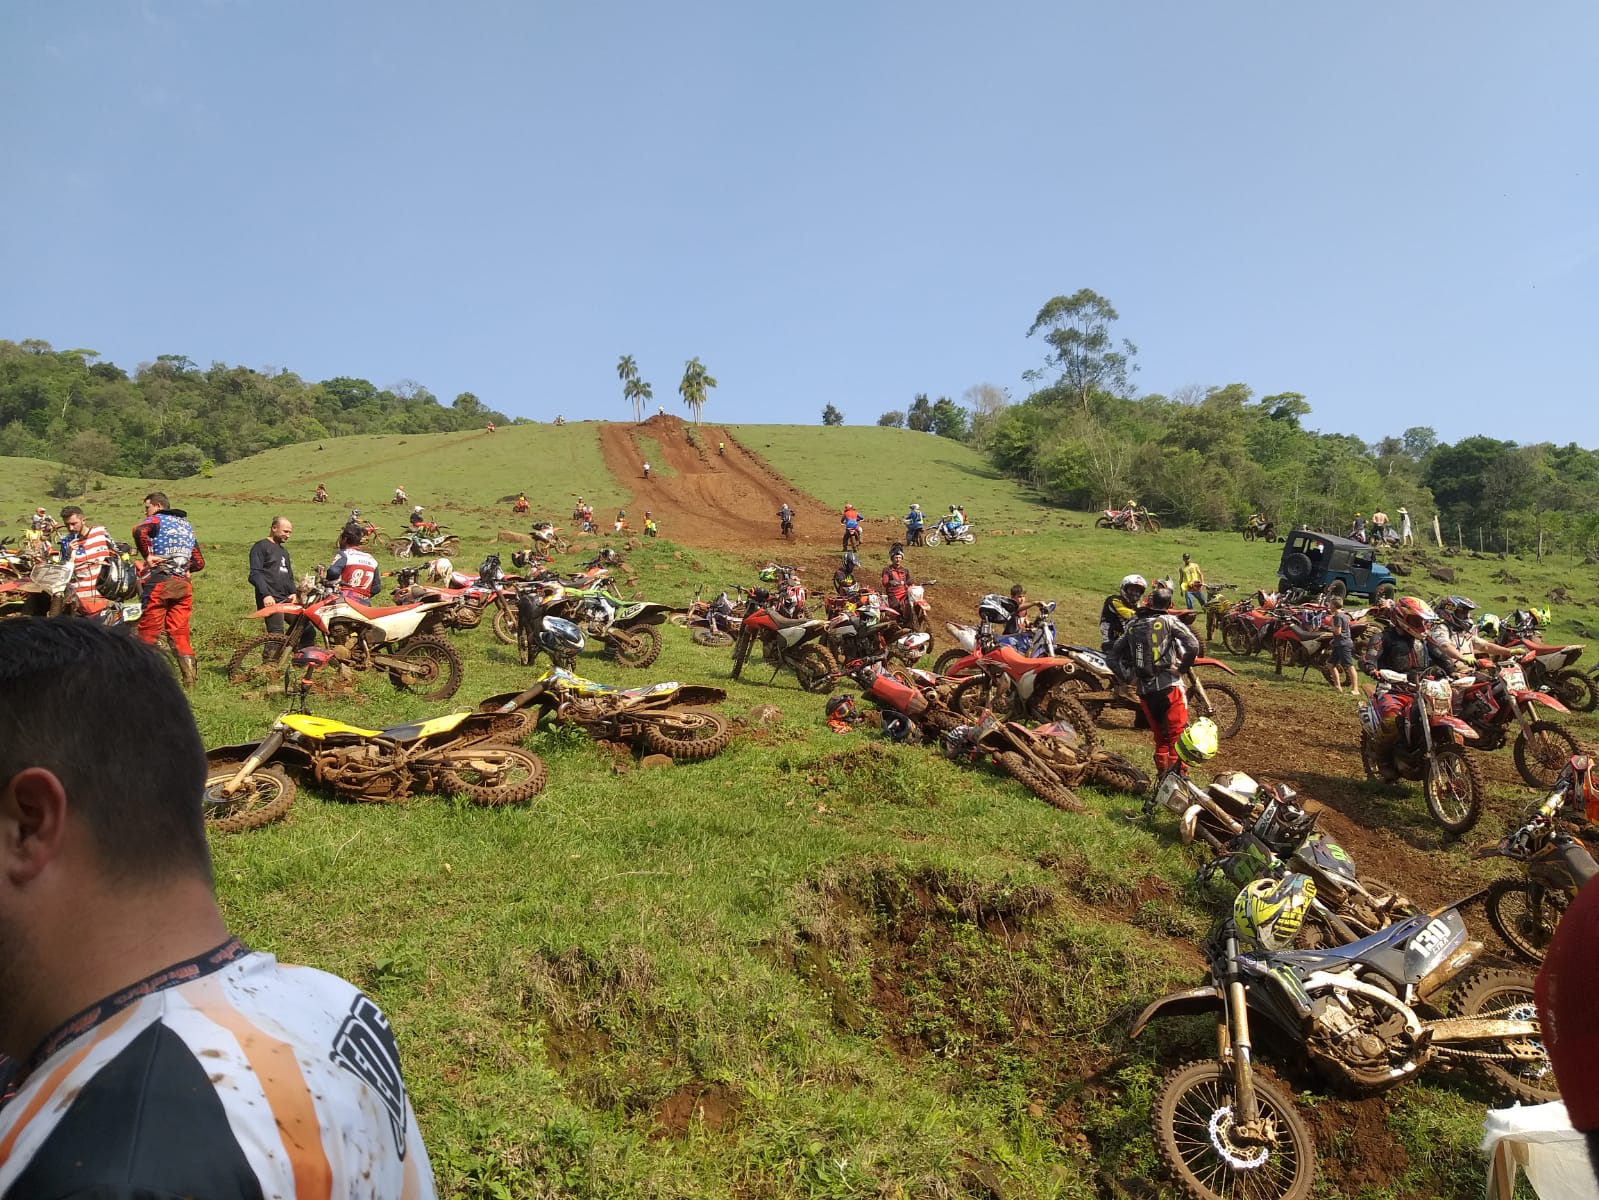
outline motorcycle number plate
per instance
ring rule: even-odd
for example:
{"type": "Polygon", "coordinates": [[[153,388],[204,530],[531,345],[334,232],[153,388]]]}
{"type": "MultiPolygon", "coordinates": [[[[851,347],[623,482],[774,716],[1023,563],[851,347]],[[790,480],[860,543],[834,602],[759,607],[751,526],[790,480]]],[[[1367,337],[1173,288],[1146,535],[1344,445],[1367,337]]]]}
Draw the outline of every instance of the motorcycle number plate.
{"type": "Polygon", "coordinates": [[[1426,680],[1421,684],[1427,712],[1433,716],[1449,715],[1451,709],[1451,699],[1449,683],[1439,680],[1426,680]]]}
{"type": "Polygon", "coordinates": [[[1448,924],[1435,918],[1420,931],[1412,937],[1407,946],[1408,951],[1429,962],[1437,958],[1448,949],[1454,933],[1448,924]]]}
{"type": "Polygon", "coordinates": [[[1510,691],[1517,692],[1526,690],[1525,674],[1519,664],[1511,664],[1501,668],[1500,673],[1501,680],[1510,691]]]}
{"type": "Polygon", "coordinates": [[[1186,797],[1181,794],[1181,777],[1175,772],[1170,772],[1162,779],[1155,794],[1155,803],[1175,813],[1181,813],[1186,810],[1187,804],[1186,797]]]}

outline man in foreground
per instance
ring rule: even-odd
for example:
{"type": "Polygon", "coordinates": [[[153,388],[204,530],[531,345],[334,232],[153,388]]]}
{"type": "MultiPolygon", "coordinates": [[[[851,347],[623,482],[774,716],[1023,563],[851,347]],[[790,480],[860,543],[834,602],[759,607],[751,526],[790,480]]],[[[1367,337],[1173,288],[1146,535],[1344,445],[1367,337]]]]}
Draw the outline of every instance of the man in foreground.
{"type": "Polygon", "coordinates": [[[0,623],[0,973],[0,1054],[7,1056],[0,1094],[0,1198],[51,1196],[383,1197],[429,1200],[435,1195],[428,1158],[405,1091],[393,1035],[377,1005],[343,980],[309,968],[285,966],[229,937],[217,907],[200,801],[207,765],[187,701],[155,651],[90,622],[19,618],[0,623]],[[84,722],[110,694],[140,719],[84,722]],[[161,754],[149,754],[150,729],[161,730],[161,754]]]}

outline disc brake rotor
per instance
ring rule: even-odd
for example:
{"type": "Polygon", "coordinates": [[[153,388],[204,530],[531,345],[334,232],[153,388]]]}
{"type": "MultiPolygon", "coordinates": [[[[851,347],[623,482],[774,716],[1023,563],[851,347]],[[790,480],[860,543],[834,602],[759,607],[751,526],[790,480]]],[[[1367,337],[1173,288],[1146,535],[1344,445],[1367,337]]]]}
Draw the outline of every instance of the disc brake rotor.
{"type": "Polygon", "coordinates": [[[1270,1155],[1269,1147],[1265,1145],[1245,1147],[1235,1146],[1229,1135],[1233,1126],[1231,1106],[1223,1106],[1214,1110],[1209,1121],[1210,1142],[1215,1151],[1233,1170],[1251,1170],[1262,1166],[1270,1155]]]}

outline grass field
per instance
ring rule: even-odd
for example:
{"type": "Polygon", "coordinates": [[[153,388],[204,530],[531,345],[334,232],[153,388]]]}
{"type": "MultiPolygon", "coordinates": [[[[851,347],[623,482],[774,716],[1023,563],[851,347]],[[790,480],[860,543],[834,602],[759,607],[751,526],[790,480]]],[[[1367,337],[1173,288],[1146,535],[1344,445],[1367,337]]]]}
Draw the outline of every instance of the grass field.
{"type": "MultiPolygon", "coordinates": [[[[1190,889],[1195,859],[1162,827],[1122,819],[1137,801],[1084,789],[1086,815],[1052,811],[1012,783],[864,733],[836,736],[821,723],[821,701],[758,669],[730,684],[726,658],[669,627],[661,661],[641,674],[585,656],[578,669],[613,683],[674,678],[728,687],[730,716],[770,701],[783,713],[709,762],[649,771],[578,738],[540,730],[528,744],[550,762],[550,786],[533,804],[500,812],[425,794],[394,806],[341,804],[303,789],[288,821],[214,843],[221,899],[231,926],[254,946],[344,975],[370,992],[392,1018],[443,1195],[459,1197],[1144,1197],[1171,1194],[1156,1170],[1147,1107],[1161,1065],[1208,1053],[1204,1023],[1170,1025],[1134,1048],[1121,1034],[1128,1013],[1167,987],[1197,983],[1207,910],[1190,889]]],[[[603,510],[632,496],[604,472],[592,424],[423,437],[343,439],[283,450],[163,486],[196,523],[210,566],[196,580],[196,630],[203,670],[192,702],[209,746],[259,737],[283,701],[232,688],[221,671],[230,648],[252,632],[245,555],[276,509],[294,517],[296,567],[327,561],[331,537],[352,505],[395,527],[402,517],[383,502],[397,483],[464,537],[459,562],[471,570],[501,529],[526,529],[502,499],[525,489],[540,514],[563,523],[577,492],[603,510]],[[325,480],[335,503],[311,506],[310,489],[325,480]]],[[[1185,547],[1217,578],[1248,588],[1272,583],[1278,549],[1219,534],[1134,536],[1093,530],[1090,515],[1040,507],[961,445],[901,430],[739,426],[734,435],[809,493],[853,500],[871,515],[967,502],[979,529],[1036,529],[912,555],[916,574],[945,576],[965,594],[1022,579],[1034,598],[1057,598],[1063,635],[1097,643],[1098,602],[1126,571],[1175,575],[1185,547]]],[[[1320,1197],[1476,1196],[1483,1091],[1432,1073],[1379,1103],[1300,1097],[1323,1137],[1320,1197]],[[1369,1162],[1373,1140],[1399,1147],[1380,1169],[1369,1162]]],[[[482,629],[457,635],[469,672],[456,702],[429,706],[371,680],[317,711],[365,723],[400,721],[525,686],[527,672],[482,629]]],[[[1415,579],[1422,594],[1459,589],[1502,611],[1564,582],[1584,603],[1599,605],[1593,566],[1459,558],[1456,585],[1415,579]]],[[[680,547],[663,539],[626,553],[643,595],[675,603],[750,575],[750,553],[680,547]]],[[[11,525],[44,499],[53,465],[6,459],[0,469],[0,515],[11,525]]],[[[90,516],[125,537],[147,484],[111,479],[82,502],[90,516]]],[[[1255,662],[1241,667],[1248,683],[1302,700],[1312,719],[1331,697],[1255,662]]],[[[1556,606],[1556,635],[1573,636],[1592,610],[1556,606]]],[[[1469,846],[1437,851],[1441,870],[1472,872],[1469,846]]],[[[1111,741],[1147,763],[1147,743],[1127,732],[1111,741]]]]}

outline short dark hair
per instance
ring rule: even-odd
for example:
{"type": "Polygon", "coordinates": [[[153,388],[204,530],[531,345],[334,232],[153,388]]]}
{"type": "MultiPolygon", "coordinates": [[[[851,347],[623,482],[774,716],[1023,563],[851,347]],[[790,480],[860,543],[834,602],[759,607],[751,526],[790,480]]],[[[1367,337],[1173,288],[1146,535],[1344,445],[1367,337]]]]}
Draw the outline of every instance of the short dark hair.
{"type": "Polygon", "coordinates": [[[61,782],[74,813],[88,828],[109,876],[131,882],[200,874],[209,882],[213,872],[200,803],[208,767],[199,731],[176,676],[155,650],[128,634],[77,619],[20,617],[0,622],[0,784],[29,767],[48,768],[61,782]]]}
{"type": "Polygon", "coordinates": [[[346,548],[358,546],[362,543],[363,531],[361,527],[353,523],[348,523],[341,529],[338,539],[339,548],[346,548]]]}
{"type": "Polygon", "coordinates": [[[62,508],[59,514],[60,520],[64,522],[73,516],[82,516],[83,514],[81,507],[74,505],[69,505],[62,508]]]}
{"type": "Polygon", "coordinates": [[[147,502],[154,502],[160,509],[164,510],[169,508],[169,500],[166,494],[162,492],[156,491],[148,494],[143,498],[147,502]]]}
{"type": "Polygon", "coordinates": [[[1014,583],[1009,591],[1012,597],[1025,595],[1025,587],[1020,583],[1014,583]]]}

